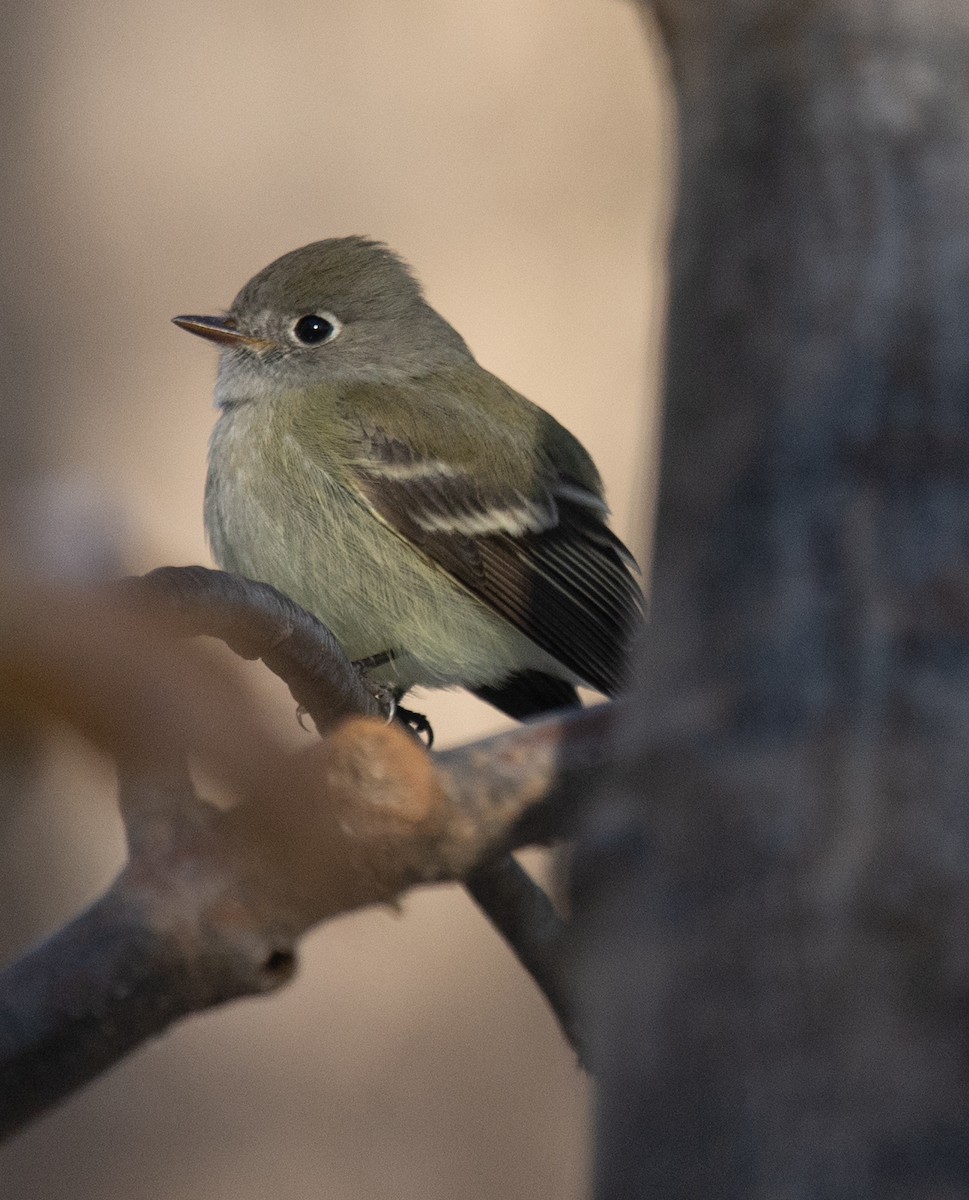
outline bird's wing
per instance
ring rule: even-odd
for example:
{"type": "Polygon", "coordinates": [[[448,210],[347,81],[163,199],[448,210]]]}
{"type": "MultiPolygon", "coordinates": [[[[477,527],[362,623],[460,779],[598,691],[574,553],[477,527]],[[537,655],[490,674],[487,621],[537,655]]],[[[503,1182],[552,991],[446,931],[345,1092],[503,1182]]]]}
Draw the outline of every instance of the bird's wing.
{"type": "Polygon", "coordinates": [[[612,695],[623,681],[625,651],[631,631],[642,618],[643,600],[631,554],[605,524],[607,509],[598,493],[560,472],[551,461],[537,467],[527,493],[491,474],[489,478],[439,454],[418,451],[407,440],[361,417],[350,468],[351,486],[386,524],[590,686],[612,695]]]}

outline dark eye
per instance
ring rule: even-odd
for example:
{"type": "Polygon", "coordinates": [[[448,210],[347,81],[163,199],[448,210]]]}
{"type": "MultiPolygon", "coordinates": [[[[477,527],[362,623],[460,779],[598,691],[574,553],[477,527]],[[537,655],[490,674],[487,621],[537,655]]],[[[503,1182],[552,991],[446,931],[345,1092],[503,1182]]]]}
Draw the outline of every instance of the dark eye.
{"type": "Polygon", "coordinates": [[[332,339],[339,332],[340,326],[336,319],[329,315],[308,314],[298,318],[293,327],[293,334],[298,341],[306,345],[319,345],[332,339]]]}

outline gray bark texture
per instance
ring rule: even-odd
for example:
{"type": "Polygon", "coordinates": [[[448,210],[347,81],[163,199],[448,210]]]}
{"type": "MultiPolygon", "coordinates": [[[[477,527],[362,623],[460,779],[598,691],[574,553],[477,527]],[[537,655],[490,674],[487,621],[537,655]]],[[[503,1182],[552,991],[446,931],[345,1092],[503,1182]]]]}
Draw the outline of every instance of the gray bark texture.
{"type": "Polygon", "coordinates": [[[943,0],[805,0],[789,3],[659,0],[650,7],[669,54],[679,113],[679,197],[672,244],[665,419],[651,624],[639,653],[636,694],[616,743],[615,765],[587,807],[573,870],[580,997],[600,1085],[595,1195],[613,1197],[875,1200],[969,1196],[969,803],[969,8],[943,0]]]}

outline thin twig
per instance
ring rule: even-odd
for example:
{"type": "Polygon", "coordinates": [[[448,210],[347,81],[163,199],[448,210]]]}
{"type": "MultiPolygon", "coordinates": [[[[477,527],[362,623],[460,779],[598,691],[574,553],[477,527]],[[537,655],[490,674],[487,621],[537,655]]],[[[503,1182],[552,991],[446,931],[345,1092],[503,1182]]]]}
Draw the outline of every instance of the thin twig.
{"type": "Polygon", "coordinates": [[[465,886],[471,896],[503,936],[548,1002],[581,1063],[587,1067],[580,1030],[566,983],[565,961],[568,926],[557,913],[549,897],[512,855],[506,854],[494,861],[484,864],[466,877],[465,886]]]}

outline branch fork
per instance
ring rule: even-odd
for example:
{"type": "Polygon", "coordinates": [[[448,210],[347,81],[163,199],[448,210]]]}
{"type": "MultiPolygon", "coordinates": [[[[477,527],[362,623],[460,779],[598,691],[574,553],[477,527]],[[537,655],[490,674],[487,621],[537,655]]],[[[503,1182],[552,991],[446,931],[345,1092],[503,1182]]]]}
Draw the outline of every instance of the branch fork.
{"type": "Polygon", "coordinates": [[[293,977],[299,936],[321,921],[370,904],[393,904],[414,885],[463,880],[543,991],[573,1044],[579,1043],[560,969],[565,928],[542,891],[509,855],[517,846],[562,835],[572,803],[606,755],[611,706],[562,714],[464,748],[433,755],[399,723],[387,723],[359,674],[325,627],[272,588],[203,568],[167,568],[125,583],[117,594],[37,591],[0,602],[0,693],[14,718],[67,720],[119,762],[121,807],[130,859],[101,900],[0,975],[0,1134],[11,1133],[180,1017],[244,995],[269,993],[293,977]],[[319,742],[297,753],[276,743],[238,679],[187,638],[202,634],[219,637],[243,657],[261,659],[284,680],[321,733],[319,742]]]}

